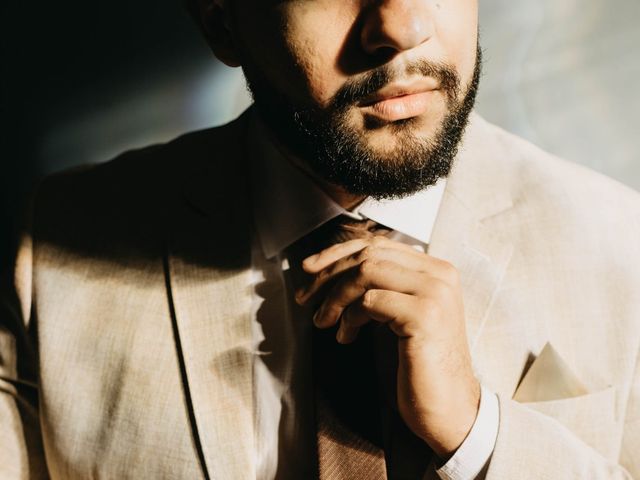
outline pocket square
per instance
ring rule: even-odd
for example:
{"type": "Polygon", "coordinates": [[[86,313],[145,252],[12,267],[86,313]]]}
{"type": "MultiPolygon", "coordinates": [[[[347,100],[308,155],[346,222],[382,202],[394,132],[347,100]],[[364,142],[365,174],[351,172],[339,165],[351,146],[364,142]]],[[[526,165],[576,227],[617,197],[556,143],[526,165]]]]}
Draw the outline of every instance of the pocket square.
{"type": "Polygon", "coordinates": [[[512,400],[520,402],[534,402],[555,400],[580,396],[589,392],[552,345],[548,341],[534,361],[518,386],[512,400]]]}

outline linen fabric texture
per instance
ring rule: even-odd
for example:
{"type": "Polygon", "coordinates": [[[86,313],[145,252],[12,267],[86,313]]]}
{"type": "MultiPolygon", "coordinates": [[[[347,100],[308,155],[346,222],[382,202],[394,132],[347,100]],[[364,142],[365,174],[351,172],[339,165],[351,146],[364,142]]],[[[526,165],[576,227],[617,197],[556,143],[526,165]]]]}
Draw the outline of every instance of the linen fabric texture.
{"type": "MultiPolygon", "coordinates": [[[[41,186],[17,254],[14,272],[3,291],[0,318],[0,477],[7,478],[254,478],[256,474],[251,296],[251,259],[252,229],[245,155],[248,116],[225,126],[187,135],[169,143],[128,153],[107,164],[49,177],[41,186]],[[215,228],[224,223],[224,236],[215,228]]],[[[479,381],[499,397],[499,427],[491,460],[477,478],[498,479],[626,479],[640,476],[640,379],[638,354],[640,342],[640,241],[640,204],[637,193],[603,176],[549,155],[474,115],[447,184],[429,245],[429,254],[455,264],[461,275],[470,348],[479,381]],[[513,399],[520,382],[548,343],[563,361],[546,361],[527,390],[544,395],[513,399]],[[556,391],[557,377],[577,378],[588,393],[563,397],[569,386],[556,391]]]]}

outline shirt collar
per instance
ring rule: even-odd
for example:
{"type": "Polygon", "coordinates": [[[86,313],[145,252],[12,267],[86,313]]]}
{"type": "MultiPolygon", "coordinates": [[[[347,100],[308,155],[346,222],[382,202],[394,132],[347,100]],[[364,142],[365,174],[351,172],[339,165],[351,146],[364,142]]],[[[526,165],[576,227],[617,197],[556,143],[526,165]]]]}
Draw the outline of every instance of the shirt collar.
{"type": "Polygon", "coordinates": [[[353,210],[348,211],[339,205],[330,197],[306,174],[287,160],[270,139],[265,127],[254,112],[249,133],[254,217],[257,233],[266,258],[270,259],[297,240],[326,222],[342,214],[358,219],[367,218],[428,245],[445,188],[446,179],[442,179],[432,186],[404,198],[379,200],[369,197],[353,210]]]}

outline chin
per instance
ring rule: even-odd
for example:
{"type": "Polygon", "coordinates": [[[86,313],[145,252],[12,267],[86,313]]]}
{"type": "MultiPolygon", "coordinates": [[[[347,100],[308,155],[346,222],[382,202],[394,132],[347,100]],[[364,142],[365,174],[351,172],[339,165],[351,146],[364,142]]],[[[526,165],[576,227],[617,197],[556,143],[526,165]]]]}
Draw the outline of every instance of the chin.
{"type": "Polygon", "coordinates": [[[433,115],[428,116],[424,115],[418,117],[414,117],[384,124],[375,128],[366,128],[366,119],[363,135],[367,138],[367,142],[371,148],[381,153],[389,152],[393,151],[408,138],[412,137],[417,140],[429,142],[433,140],[442,129],[444,116],[439,116],[435,119],[433,115]]]}

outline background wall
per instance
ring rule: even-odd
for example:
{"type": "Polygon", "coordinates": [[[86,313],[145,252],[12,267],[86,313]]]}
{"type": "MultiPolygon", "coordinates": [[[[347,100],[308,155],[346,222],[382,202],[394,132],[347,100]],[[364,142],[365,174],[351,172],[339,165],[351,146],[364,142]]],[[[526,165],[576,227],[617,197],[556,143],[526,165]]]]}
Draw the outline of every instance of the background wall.
{"type": "Polygon", "coordinates": [[[640,190],[640,130],[637,119],[640,109],[639,81],[640,77],[640,0],[480,0],[481,8],[482,43],[486,51],[486,68],[477,109],[490,120],[533,141],[547,150],[574,161],[584,163],[640,190]]]}
{"type": "MultiPolygon", "coordinates": [[[[105,161],[123,150],[169,139],[185,131],[223,123],[235,117],[250,102],[239,71],[227,68],[215,61],[178,0],[113,0],[101,3],[72,0],[61,2],[28,2],[5,0],[0,7],[1,57],[0,98],[0,268],[5,268],[20,210],[36,179],[44,174],[81,163],[105,161]]],[[[635,117],[640,110],[640,95],[636,92],[640,63],[637,47],[640,43],[640,2],[635,0],[481,0],[482,43],[485,50],[485,69],[477,109],[487,118],[561,156],[586,164],[640,190],[640,168],[637,164],[640,136],[635,117]]]]}

